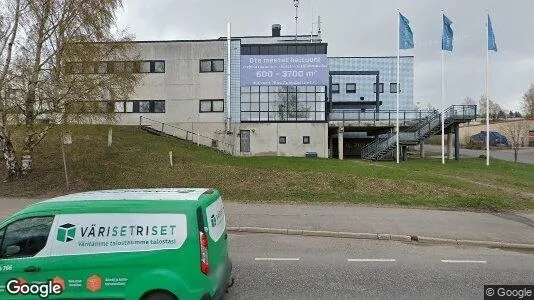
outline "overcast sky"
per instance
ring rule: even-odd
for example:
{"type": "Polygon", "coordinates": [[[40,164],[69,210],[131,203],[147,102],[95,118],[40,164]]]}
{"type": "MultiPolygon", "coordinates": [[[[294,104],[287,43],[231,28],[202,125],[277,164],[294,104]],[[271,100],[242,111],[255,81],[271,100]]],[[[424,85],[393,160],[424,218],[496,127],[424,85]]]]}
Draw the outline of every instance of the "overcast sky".
{"type": "MultiPolygon", "coordinates": [[[[446,104],[460,104],[466,96],[478,100],[485,90],[486,38],[485,25],[486,9],[490,12],[499,52],[491,54],[490,75],[490,96],[505,109],[520,110],[521,96],[534,80],[534,0],[440,0],[382,0],[378,1],[342,0],[301,0],[299,8],[299,33],[311,33],[312,11],[315,18],[321,15],[323,38],[328,44],[328,56],[395,56],[397,52],[397,7],[409,20],[414,33],[415,50],[403,50],[402,54],[415,56],[415,72],[414,103],[420,102],[423,107],[427,102],[440,108],[441,98],[441,62],[440,58],[442,23],[440,10],[445,8],[445,14],[453,21],[454,39],[454,52],[446,54],[446,104]]],[[[270,35],[272,23],[282,24],[282,35],[295,33],[293,0],[123,0],[125,5],[119,14],[119,26],[128,28],[137,40],[206,39],[226,36],[226,24],[231,21],[233,35],[270,35]]]]}

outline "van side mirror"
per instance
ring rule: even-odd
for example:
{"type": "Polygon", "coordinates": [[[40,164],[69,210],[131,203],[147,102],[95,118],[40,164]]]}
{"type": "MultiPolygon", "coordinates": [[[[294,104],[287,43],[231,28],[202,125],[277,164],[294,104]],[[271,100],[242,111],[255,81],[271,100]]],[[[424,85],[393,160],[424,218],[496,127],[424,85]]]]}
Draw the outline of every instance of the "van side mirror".
{"type": "Polygon", "coordinates": [[[12,246],[7,246],[2,256],[5,257],[10,257],[19,253],[21,249],[20,247],[15,245],[10,245],[12,246]]]}

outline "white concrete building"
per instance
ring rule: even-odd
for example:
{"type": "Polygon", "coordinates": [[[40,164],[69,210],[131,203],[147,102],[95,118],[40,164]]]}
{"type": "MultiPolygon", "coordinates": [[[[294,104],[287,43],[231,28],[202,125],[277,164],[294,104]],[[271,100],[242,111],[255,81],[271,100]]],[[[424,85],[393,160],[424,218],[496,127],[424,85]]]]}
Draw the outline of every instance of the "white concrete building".
{"type": "MultiPolygon", "coordinates": [[[[364,144],[372,142],[378,135],[390,132],[395,125],[391,123],[397,83],[393,82],[392,70],[396,70],[396,59],[380,57],[337,57],[327,58],[327,45],[317,36],[280,36],[280,25],[273,25],[271,36],[233,37],[229,46],[227,37],[210,40],[142,41],[136,42],[143,61],[138,62],[138,72],[147,73],[130,100],[115,103],[115,110],[119,115],[119,125],[141,125],[145,128],[170,134],[197,143],[216,148],[237,156],[259,155],[304,156],[308,154],[324,157],[335,156],[332,152],[345,147],[344,134],[357,132],[363,137],[364,144]],[[345,128],[346,124],[361,124],[362,120],[374,122],[374,126],[352,125],[351,130],[345,128]],[[333,138],[339,139],[334,147],[333,138]]],[[[413,112],[413,57],[401,57],[402,80],[400,90],[401,103],[405,118],[402,126],[408,126],[406,112],[413,112]]],[[[411,120],[421,117],[421,113],[410,115],[411,120]]]]}

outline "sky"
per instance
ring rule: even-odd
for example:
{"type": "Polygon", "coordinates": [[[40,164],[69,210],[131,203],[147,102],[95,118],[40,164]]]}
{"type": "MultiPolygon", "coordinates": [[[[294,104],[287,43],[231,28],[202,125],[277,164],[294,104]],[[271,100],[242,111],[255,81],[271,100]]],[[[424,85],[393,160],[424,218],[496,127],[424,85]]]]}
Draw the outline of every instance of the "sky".
{"type": "MultiPolygon", "coordinates": [[[[323,41],[328,42],[328,56],[397,56],[397,8],[409,19],[414,36],[415,49],[401,51],[401,55],[415,55],[414,103],[424,108],[430,105],[437,108],[441,107],[441,59],[442,9],[453,23],[454,39],[454,51],[445,53],[445,105],[461,104],[467,96],[477,100],[485,93],[486,63],[486,10],[490,13],[497,44],[498,52],[490,54],[489,75],[489,96],[506,110],[520,111],[522,95],[534,81],[534,0],[449,0],[445,1],[429,0],[300,0],[298,33],[310,34],[313,22],[321,15],[323,41]]],[[[139,40],[211,39],[226,36],[227,22],[232,23],[232,36],[271,35],[271,24],[282,24],[282,35],[295,35],[295,10],[292,0],[124,0],[124,6],[118,13],[118,27],[125,28],[139,40]]]]}

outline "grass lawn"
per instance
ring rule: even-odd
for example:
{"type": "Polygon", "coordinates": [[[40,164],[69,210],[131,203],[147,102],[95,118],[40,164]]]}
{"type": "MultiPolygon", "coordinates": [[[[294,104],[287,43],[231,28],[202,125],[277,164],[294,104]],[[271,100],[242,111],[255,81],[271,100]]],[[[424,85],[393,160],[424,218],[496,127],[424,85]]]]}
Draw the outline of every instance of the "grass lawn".
{"type": "Polygon", "coordinates": [[[456,209],[508,210],[523,209],[534,209],[534,166],[494,160],[488,168],[483,159],[463,159],[459,161],[448,161],[444,167],[439,159],[412,159],[399,165],[393,162],[364,162],[317,159],[277,157],[233,157],[221,154],[216,151],[171,138],[165,138],[146,133],[134,127],[113,127],[113,147],[107,148],[107,131],[110,126],[73,126],[68,130],[72,133],[73,143],[66,148],[68,170],[71,183],[70,190],[65,187],[62,158],[58,131],[52,132],[35,150],[34,172],[25,179],[9,183],[0,181],[0,196],[19,197],[48,197],[78,191],[117,188],[171,187],[213,187],[221,189],[226,199],[239,201],[292,202],[334,202],[456,209]],[[169,150],[174,153],[174,167],[169,166],[169,150]]]}

